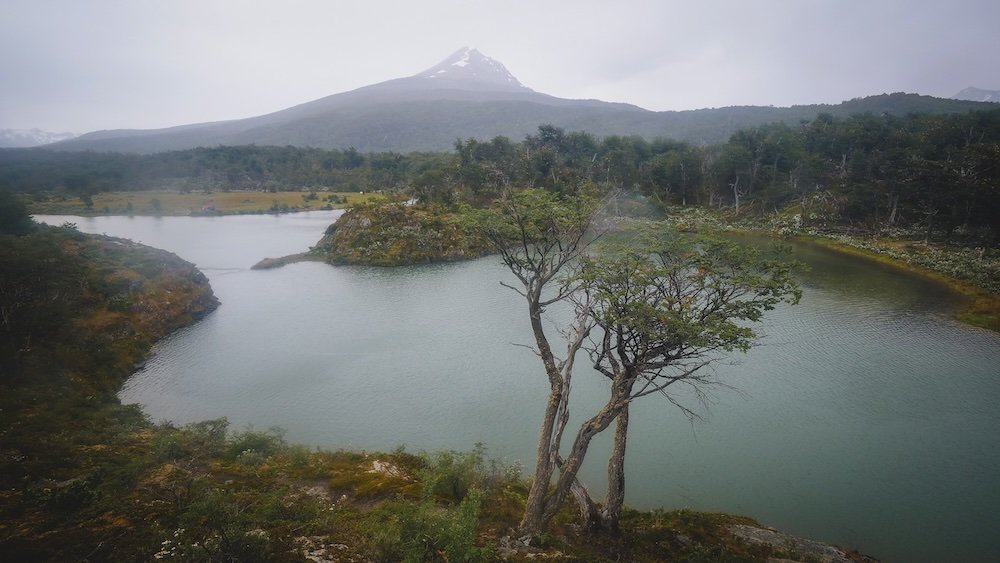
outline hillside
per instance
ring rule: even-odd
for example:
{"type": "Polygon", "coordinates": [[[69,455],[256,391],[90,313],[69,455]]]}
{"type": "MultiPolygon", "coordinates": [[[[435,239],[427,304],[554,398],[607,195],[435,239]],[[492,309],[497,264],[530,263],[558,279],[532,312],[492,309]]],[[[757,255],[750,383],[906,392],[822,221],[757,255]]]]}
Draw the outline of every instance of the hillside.
{"type": "Polygon", "coordinates": [[[986,108],[987,104],[899,93],[857,99],[835,105],[807,105],[784,108],[751,106],[656,112],[628,104],[558,98],[526,88],[501,63],[467,47],[421,73],[333,95],[265,115],[237,120],[184,125],[165,129],[97,131],[48,147],[56,150],[146,153],[223,145],[284,145],[399,152],[450,150],[457,138],[489,139],[499,135],[519,140],[545,123],[569,130],[583,130],[595,135],[637,135],[650,139],[662,137],[699,144],[722,142],[738,129],[777,121],[792,125],[825,112],[840,117],[866,112],[905,115],[912,112],[953,113],[986,108]]]}

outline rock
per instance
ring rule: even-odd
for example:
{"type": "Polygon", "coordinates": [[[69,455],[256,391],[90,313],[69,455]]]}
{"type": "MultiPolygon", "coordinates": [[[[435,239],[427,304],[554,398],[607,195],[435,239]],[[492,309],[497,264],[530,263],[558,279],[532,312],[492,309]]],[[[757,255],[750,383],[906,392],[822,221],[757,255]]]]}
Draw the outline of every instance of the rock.
{"type": "Polygon", "coordinates": [[[728,528],[735,536],[751,543],[764,544],[791,552],[801,559],[789,559],[773,558],[768,562],[798,561],[802,560],[826,563],[879,563],[876,559],[854,553],[849,554],[837,547],[813,540],[792,536],[773,529],[744,525],[732,525],[728,528]]]}
{"type": "Polygon", "coordinates": [[[372,460],[372,469],[367,472],[370,473],[377,473],[400,479],[408,480],[408,477],[403,470],[388,462],[382,462],[378,460],[372,460]]]}
{"type": "Polygon", "coordinates": [[[277,258],[264,258],[252,266],[250,270],[258,270],[279,268],[288,264],[312,259],[316,261],[316,258],[312,258],[306,253],[300,253],[277,258]]]}

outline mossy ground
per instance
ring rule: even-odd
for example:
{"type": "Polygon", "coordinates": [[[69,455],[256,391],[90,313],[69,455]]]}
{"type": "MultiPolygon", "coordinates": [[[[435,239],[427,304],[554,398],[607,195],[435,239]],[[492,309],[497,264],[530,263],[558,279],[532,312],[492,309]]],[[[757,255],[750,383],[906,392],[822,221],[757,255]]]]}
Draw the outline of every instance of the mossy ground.
{"type": "Polygon", "coordinates": [[[6,560],[64,561],[68,560],[305,561],[305,556],[322,554],[322,561],[525,561],[540,558],[561,561],[761,561],[782,553],[780,548],[746,544],[729,533],[728,524],[753,522],[740,517],[686,510],[642,512],[626,510],[619,534],[586,534],[578,529],[575,510],[569,506],[557,517],[548,534],[536,539],[531,547],[510,548],[510,539],[524,505],[528,485],[518,476],[490,469],[478,452],[415,455],[404,452],[381,453],[312,451],[285,443],[276,431],[227,432],[225,421],[209,421],[180,428],[150,425],[137,411],[111,403],[91,406],[87,429],[71,432],[27,426],[31,434],[60,433],[68,440],[63,448],[46,448],[21,480],[5,474],[0,531],[0,555],[6,560]]]}

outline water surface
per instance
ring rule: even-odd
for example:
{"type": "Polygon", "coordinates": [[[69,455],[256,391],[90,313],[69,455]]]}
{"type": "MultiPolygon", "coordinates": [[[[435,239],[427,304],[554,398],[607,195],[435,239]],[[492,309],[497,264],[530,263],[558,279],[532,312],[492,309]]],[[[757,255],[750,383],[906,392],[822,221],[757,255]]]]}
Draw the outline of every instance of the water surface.
{"type": "MultiPolygon", "coordinates": [[[[797,245],[794,254],[812,268],[803,278],[805,295],[800,306],[779,308],[766,318],[761,346],[716,368],[739,392],[718,392],[704,421],[691,423],[655,395],[635,403],[627,462],[628,502],[635,507],[689,507],[745,514],[788,531],[854,548],[889,561],[992,561],[1000,500],[1000,336],[949,319],[955,298],[941,287],[891,268],[810,245],[797,245]]],[[[76,222],[81,230],[127,237],[171,251],[197,264],[209,277],[222,306],[205,320],[160,342],[150,363],[127,382],[120,395],[123,401],[141,403],[152,418],[181,423],[226,416],[234,427],[284,427],[291,440],[332,448],[383,450],[403,445],[409,450],[466,449],[484,441],[491,454],[531,466],[547,385],[534,355],[519,345],[532,342],[522,298],[498,284],[511,278],[493,257],[462,263],[386,269],[303,263],[266,271],[248,270],[258,259],[299,252],[314,244],[338,212],[312,212],[292,215],[203,218],[85,218],[39,217],[49,223],[76,222]]],[[[579,420],[605,395],[603,379],[581,370],[575,378],[573,415],[579,420]]],[[[609,437],[602,437],[593,448],[582,479],[599,492],[609,437]]]]}

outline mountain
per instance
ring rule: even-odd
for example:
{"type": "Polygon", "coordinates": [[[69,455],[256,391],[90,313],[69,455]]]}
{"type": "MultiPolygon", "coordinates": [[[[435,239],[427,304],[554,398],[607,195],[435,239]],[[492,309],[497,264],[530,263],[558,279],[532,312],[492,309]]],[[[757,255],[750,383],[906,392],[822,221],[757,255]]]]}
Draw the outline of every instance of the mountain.
{"type": "Polygon", "coordinates": [[[27,130],[21,129],[0,129],[0,148],[19,148],[34,147],[71,139],[75,137],[75,134],[69,133],[56,133],[45,131],[36,128],[27,130]]]}
{"type": "Polygon", "coordinates": [[[89,133],[78,138],[52,145],[51,149],[147,153],[220,145],[287,145],[397,152],[450,150],[457,138],[489,139],[501,134],[518,141],[544,123],[570,130],[582,130],[598,136],[639,135],[647,138],[666,137],[698,144],[724,141],[737,129],[778,121],[795,124],[824,112],[843,117],[862,112],[905,114],[916,111],[935,113],[963,112],[986,105],[898,93],[854,100],[836,105],[818,105],[783,108],[749,106],[685,111],[653,112],[633,105],[592,100],[564,99],[537,92],[521,84],[502,64],[472,48],[463,48],[423,72],[333,95],[262,116],[236,120],[195,124],[155,130],[114,130],[89,133]]]}
{"type": "Polygon", "coordinates": [[[974,87],[969,87],[951,97],[952,99],[959,100],[963,100],[983,102],[1000,103],[1000,90],[985,90],[974,87]]]}

